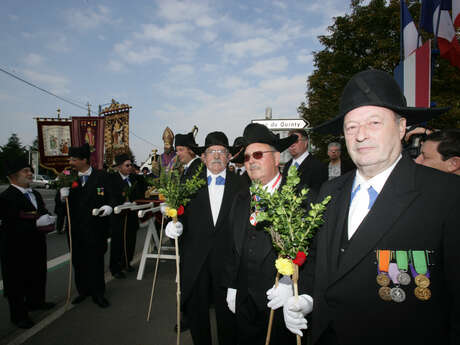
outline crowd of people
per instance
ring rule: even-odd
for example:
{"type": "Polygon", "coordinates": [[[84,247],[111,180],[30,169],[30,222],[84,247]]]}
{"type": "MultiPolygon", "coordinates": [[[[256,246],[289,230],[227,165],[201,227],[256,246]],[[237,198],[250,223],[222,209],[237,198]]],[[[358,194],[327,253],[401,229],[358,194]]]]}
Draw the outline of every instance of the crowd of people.
{"type": "MultiPolygon", "coordinates": [[[[207,184],[194,195],[178,222],[168,222],[164,233],[172,239],[179,238],[181,258],[182,313],[195,345],[212,345],[209,308],[215,307],[219,345],[264,345],[271,310],[275,311],[270,343],[285,345],[299,335],[312,344],[387,344],[428,343],[459,344],[460,338],[459,300],[456,290],[460,282],[460,252],[457,247],[460,239],[460,193],[460,129],[427,132],[418,128],[414,133],[426,135],[415,160],[403,148],[407,126],[419,124],[417,117],[437,116],[448,109],[410,108],[392,76],[380,71],[370,70],[356,74],[347,84],[342,94],[338,116],[316,128],[320,132],[344,136],[350,161],[341,157],[341,144],[335,141],[328,144],[329,163],[323,163],[309,151],[309,138],[306,130],[293,130],[283,140],[261,124],[249,124],[231,146],[226,135],[218,131],[208,133],[202,146],[196,143],[193,133],[177,134],[167,153],[168,166],[174,151],[181,166],[181,183],[194,176],[200,167],[207,184]],[[308,188],[308,202],[299,209],[307,217],[310,203],[331,196],[322,224],[309,248],[306,264],[300,268],[299,296],[295,298],[292,279],[284,275],[275,286],[277,252],[263,222],[257,223],[252,215],[250,184],[259,181],[269,193],[273,193],[286,183],[288,169],[296,166],[300,179],[297,189],[308,188]],[[279,155],[287,149],[292,157],[282,168],[279,155]]],[[[150,170],[135,175],[131,158],[124,154],[115,158],[116,173],[108,174],[89,166],[89,148],[85,146],[69,148],[70,164],[78,173],[77,186],[59,189],[59,201],[69,203],[72,230],[73,262],[78,295],[71,303],[79,304],[89,297],[102,309],[111,304],[104,296],[104,254],[107,249],[107,238],[111,236],[110,271],[117,280],[127,278],[123,271],[130,271],[139,219],[132,211],[125,216],[113,214],[113,207],[143,197],[150,170]],[[93,216],[92,209],[100,210],[93,216]]],[[[2,228],[2,269],[12,322],[22,328],[30,328],[34,323],[28,316],[28,310],[53,308],[54,304],[45,301],[46,267],[46,231],[55,220],[45,208],[39,193],[30,189],[31,169],[24,161],[15,161],[7,170],[11,186],[0,195],[2,228]],[[27,255],[18,255],[18,247],[24,248],[24,236],[29,236],[27,255]]]]}

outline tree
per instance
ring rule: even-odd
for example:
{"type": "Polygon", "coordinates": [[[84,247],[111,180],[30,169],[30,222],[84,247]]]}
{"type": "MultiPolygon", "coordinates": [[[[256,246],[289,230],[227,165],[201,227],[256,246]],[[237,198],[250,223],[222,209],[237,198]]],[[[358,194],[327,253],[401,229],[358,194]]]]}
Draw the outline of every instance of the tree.
{"type": "Polygon", "coordinates": [[[5,163],[7,159],[8,160],[22,156],[25,156],[27,151],[22,145],[19,138],[15,132],[9,138],[7,144],[0,146],[0,174],[2,180],[5,181],[6,179],[5,163]]]}
{"type": "MultiPolygon", "coordinates": [[[[331,34],[317,37],[325,49],[313,53],[315,69],[308,79],[306,97],[308,101],[301,104],[298,109],[299,114],[310,122],[313,127],[318,125],[329,119],[333,118],[338,112],[340,95],[345,85],[352,76],[358,72],[368,69],[379,69],[392,74],[400,59],[400,18],[399,13],[400,7],[399,0],[371,0],[368,5],[362,5],[363,0],[351,0],[351,13],[334,19],[334,24],[328,28],[331,34]]],[[[432,81],[431,99],[436,102],[438,107],[447,106],[453,107],[447,114],[429,123],[435,128],[449,128],[460,127],[460,101],[458,97],[460,84],[460,70],[453,67],[445,60],[438,58],[432,81]]],[[[338,137],[320,135],[312,133],[312,140],[318,148],[320,157],[326,157],[327,143],[333,141],[341,141],[338,137]]],[[[410,10],[415,22],[418,22],[420,4],[414,3],[410,10]]],[[[430,38],[429,34],[421,33],[424,39],[430,38]]]]}

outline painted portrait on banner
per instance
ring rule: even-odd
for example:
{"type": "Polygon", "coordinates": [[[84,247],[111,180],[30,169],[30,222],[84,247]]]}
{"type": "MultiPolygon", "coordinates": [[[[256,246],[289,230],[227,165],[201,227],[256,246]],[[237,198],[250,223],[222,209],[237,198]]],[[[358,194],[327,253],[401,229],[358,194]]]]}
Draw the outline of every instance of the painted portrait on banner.
{"type": "Polygon", "coordinates": [[[104,116],[105,126],[104,138],[105,140],[105,161],[108,166],[112,166],[114,162],[114,157],[121,153],[125,153],[129,151],[129,105],[124,104],[120,104],[112,100],[112,104],[100,113],[104,116]]]}
{"type": "Polygon", "coordinates": [[[72,140],[75,146],[80,146],[86,143],[89,145],[91,154],[90,157],[90,165],[99,169],[103,168],[104,140],[104,119],[100,117],[92,117],[72,117],[73,126],[72,133],[72,140]]]}

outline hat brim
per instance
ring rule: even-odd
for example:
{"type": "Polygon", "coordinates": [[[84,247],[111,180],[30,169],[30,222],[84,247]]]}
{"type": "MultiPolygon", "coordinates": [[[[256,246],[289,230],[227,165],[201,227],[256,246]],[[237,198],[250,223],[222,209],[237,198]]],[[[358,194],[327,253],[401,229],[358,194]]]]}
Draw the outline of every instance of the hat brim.
{"type": "Polygon", "coordinates": [[[345,115],[352,110],[362,106],[377,106],[387,108],[393,111],[406,119],[406,125],[409,126],[417,125],[430,120],[446,112],[450,109],[449,107],[439,108],[431,108],[409,107],[402,107],[386,104],[381,104],[377,105],[371,101],[369,104],[363,104],[344,111],[338,115],[336,117],[317,126],[312,129],[315,133],[338,135],[343,133],[343,123],[345,115]]]}
{"type": "Polygon", "coordinates": [[[245,148],[251,144],[256,143],[260,143],[267,144],[273,146],[276,150],[280,152],[280,153],[284,151],[288,148],[298,140],[298,136],[292,133],[289,137],[278,139],[276,143],[271,140],[267,139],[248,139],[243,137],[244,141],[243,142],[243,147],[245,148]]]}
{"type": "Polygon", "coordinates": [[[227,149],[232,156],[239,152],[239,147],[230,146],[222,144],[214,144],[212,145],[202,146],[190,147],[190,148],[196,155],[200,156],[205,152],[208,147],[216,145],[223,146],[227,149]]]}

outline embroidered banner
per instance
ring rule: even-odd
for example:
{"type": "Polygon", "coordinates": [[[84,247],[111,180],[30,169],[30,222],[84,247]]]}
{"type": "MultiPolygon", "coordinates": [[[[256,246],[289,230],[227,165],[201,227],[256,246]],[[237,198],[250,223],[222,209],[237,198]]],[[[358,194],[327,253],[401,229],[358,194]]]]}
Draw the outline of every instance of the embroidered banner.
{"type": "Polygon", "coordinates": [[[80,146],[88,142],[91,154],[90,158],[90,165],[98,169],[103,169],[104,145],[104,117],[72,117],[72,146],[80,146]]]}

